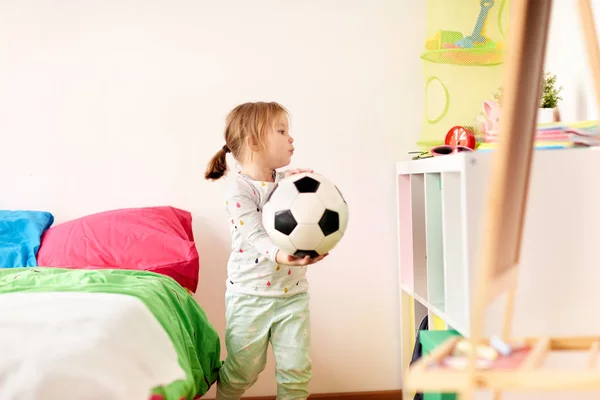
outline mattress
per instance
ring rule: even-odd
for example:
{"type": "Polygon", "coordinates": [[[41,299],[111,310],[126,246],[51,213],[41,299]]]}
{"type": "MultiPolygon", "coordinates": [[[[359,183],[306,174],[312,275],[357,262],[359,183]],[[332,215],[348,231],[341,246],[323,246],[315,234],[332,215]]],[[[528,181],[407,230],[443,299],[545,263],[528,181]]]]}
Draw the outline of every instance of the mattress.
{"type": "Polygon", "coordinates": [[[123,270],[79,270],[36,267],[0,270],[0,378],[0,392],[3,400],[22,399],[113,399],[117,400],[150,399],[193,399],[204,394],[216,380],[220,366],[220,346],[218,334],[192,296],[171,278],[150,272],[123,270]]]}

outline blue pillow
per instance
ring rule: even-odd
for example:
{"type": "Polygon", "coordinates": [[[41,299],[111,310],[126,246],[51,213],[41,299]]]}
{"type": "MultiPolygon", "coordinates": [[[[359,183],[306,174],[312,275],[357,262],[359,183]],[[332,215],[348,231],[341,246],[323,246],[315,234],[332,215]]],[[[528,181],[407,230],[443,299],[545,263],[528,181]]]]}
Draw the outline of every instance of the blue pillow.
{"type": "Polygon", "coordinates": [[[51,213],[42,211],[0,210],[0,268],[31,267],[37,266],[36,256],[39,248],[42,234],[51,226],[54,221],[54,217],[51,213]]]}

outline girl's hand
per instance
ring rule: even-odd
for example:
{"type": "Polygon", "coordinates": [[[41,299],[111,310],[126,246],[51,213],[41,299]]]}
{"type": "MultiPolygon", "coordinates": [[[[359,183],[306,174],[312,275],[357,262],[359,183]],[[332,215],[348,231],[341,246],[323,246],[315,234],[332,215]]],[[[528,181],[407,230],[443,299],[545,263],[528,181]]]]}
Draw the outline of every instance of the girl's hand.
{"type": "Polygon", "coordinates": [[[279,250],[276,255],[276,262],[279,264],[294,266],[305,266],[316,263],[316,262],[320,261],[328,255],[328,253],[322,255],[315,258],[310,258],[310,256],[300,257],[296,257],[285,252],[281,250],[279,250]]]}
{"type": "Polygon", "coordinates": [[[285,177],[287,177],[291,176],[295,174],[304,173],[313,173],[315,172],[311,169],[294,169],[286,172],[285,177]]]}

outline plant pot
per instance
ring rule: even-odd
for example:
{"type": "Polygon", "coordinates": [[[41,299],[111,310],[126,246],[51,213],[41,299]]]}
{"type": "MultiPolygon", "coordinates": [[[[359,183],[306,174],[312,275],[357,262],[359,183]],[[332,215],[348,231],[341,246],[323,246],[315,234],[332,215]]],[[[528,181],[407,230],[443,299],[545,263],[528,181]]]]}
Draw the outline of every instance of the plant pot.
{"type": "Polygon", "coordinates": [[[538,124],[545,124],[554,122],[554,109],[552,108],[538,108],[537,121],[538,124]]]}

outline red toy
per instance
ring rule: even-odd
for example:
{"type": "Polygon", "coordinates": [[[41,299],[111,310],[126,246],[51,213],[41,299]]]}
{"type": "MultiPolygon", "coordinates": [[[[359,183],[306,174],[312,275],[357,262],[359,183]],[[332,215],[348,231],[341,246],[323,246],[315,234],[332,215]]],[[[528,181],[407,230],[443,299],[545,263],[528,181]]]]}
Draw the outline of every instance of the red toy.
{"type": "Polygon", "coordinates": [[[475,134],[470,130],[464,127],[460,126],[455,126],[449,130],[445,138],[445,144],[453,147],[460,146],[467,147],[473,150],[475,149],[476,141],[475,134]]]}

